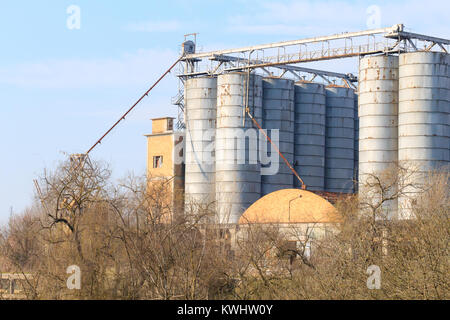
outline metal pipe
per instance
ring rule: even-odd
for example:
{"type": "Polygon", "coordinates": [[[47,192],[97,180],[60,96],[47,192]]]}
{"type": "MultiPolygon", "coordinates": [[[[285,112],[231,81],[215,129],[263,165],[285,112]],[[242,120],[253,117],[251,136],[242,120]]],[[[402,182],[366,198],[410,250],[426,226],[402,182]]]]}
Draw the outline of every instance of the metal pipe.
{"type": "Polygon", "coordinates": [[[127,112],[125,112],[113,126],[84,154],[87,155],[100,143],[122,120],[125,120],[125,117],[140,103],[159,82],[174,68],[183,57],[182,55],[181,57],[177,59],[175,63],[171,65],[171,66],[154,84],[136,101],[127,112]]]}

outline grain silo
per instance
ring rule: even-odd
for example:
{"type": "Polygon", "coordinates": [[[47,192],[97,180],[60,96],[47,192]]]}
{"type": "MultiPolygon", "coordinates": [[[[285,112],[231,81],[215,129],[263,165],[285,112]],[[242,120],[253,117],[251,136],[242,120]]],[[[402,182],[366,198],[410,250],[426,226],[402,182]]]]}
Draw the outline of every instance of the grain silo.
{"type": "MultiPolygon", "coordinates": [[[[272,78],[263,78],[263,128],[267,130],[268,135],[274,138],[272,134],[273,130],[278,130],[278,146],[279,150],[290,163],[293,164],[294,158],[294,82],[288,79],[272,78]]],[[[292,172],[279,155],[275,163],[268,163],[267,166],[275,166],[272,168],[278,168],[277,172],[266,174],[261,176],[261,196],[262,196],[281,189],[292,188],[294,176],[292,172]]],[[[267,151],[273,154],[277,152],[265,138],[261,143],[267,144],[267,151]]]]}
{"type": "MultiPolygon", "coordinates": [[[[295,102],[294,106],[295,110],[295,122],[294,151],[295,169],[302,178],[309,190],[320,191],[324,191],[325,185],[325,127],[326,123],[325,114],[325,89],[323,84],[302,81],[295,83],[295,102]]],[[[300,187],[298,179],[294,179],[295,186],[300,187]]]]}
{"type": "Polygon", "coordinates": [[[196,207],[200,206],[204,207],[211,204],[215,201],[215,173],[214,150],[214,139],[216,124],[217,79],[212,77],[190,78],[185,82],[185,114],[186,136],[185,146],[186,150],[185,191],[185,198],[186,208],[196,209],[196,207]]]}
{"type": "MultiPolygon", "coordinates": [[[[369,195],[365,187],[373,180],[373,175],[379,177],[381,173],[386,174],[389,167],[393,166],[398,159],[398,56],[391,56],[382,55],[366,57],[360,60],[359,75],[359,123],[360,127],[359,136],[359,190],[360,194],[374,198],[376,202],[382,201],[381,194],[369,195]]],[[[397,199],[384,202],[383,208],[388,216],[396,216],[397,208],[397,199]]],[[[395,183],[391,189],[387,191],[384,197],[389,197],[396,193],[395,183]]],[[[386,181],[387,177],[382,179],[386,181]]]]}
{"type": "Polygon", "coordinates": [[[353,193],[354,157],[354,92],[351,88],[332,85],[325,88],[326,100],[326,114],[325,169],[325,191],[330,192],[353,193]]]}
{"type": "Polygon", "coordinates": [[[404,181],[417,186],[407,188],[407,194],[399,199],[399,218],[408,218],[412,216],[411,208],[413,200],[420,186],[429,171],[442,169],[449,165],[450,158],[449,153],[450,138],[449,119],[450,110],[449,55],[445,53],[435,52],[413,52],[400,54],[399,69],[399,123],[398,127],[399,141],[399,161],[404,165],[417,172],[404,181]]]}
{"type": "Polygon", "coordinates": [[[359,120],[358,101],[359,97],[356,91],[354,97],[354,152],[354,171],[353,178],[355,182],[354,184],[355,192],[356,193],[358,192],[359,172],[359,120]]]}
{"type": "Polygon", "coordinates": [[[237,223],[242,213],[254,202],[259,199],[261,192],[261,169],[258,160],[258,132],[251,120],[245,113],[246,104],[254,118],[260,123],[262,118],[262,77],[244,72],[219,74],[217,86],[217,118],[216,141],[216,198],[219,223],[237,223]]]}

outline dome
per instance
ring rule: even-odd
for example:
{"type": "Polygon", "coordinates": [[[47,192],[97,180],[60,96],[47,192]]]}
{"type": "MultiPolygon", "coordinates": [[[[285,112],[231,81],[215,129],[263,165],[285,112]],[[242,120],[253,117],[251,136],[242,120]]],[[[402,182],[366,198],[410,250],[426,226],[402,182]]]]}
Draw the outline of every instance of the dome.
{"type": "Polygon", "coordinates": [[[335,223],[340,221],[341,217],[333,205],[323,198],[309,191],[297,189],[283,189],[271,193],[261,198],[250,206],[239,219],[239,224],[258,223],[335,223]]]}

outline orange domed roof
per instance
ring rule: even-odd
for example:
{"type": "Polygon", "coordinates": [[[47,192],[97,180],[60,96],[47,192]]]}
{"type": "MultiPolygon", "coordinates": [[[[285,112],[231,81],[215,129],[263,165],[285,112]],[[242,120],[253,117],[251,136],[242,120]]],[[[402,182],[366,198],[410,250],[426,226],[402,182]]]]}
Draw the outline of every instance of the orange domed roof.
{"type": "Polygon", "coordinates": [[[239,224],[258,223],[322,223],[339,222],[341,217],[333,205],[323,198],[309,191],[297,189],[283,189],[271,193],[261,198],[250,206],[239,219],[239,224]]]}

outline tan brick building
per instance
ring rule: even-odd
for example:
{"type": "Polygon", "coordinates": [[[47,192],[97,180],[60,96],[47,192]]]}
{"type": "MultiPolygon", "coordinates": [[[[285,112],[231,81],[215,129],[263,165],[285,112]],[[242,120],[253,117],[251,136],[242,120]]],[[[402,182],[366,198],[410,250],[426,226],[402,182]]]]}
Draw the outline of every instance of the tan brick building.
{"type": "Polygon", "coordinates": [[[169,202],[171,218],[183,212],[184,202],[184,133],[174,131],[174,118],[168,117],[152,119],[152,133],[147,136],[147,176],[149,180],[149,190],[151,191],[156,184],[160,185],[162,182],[167,188],[167,202],[169,202]]]}

